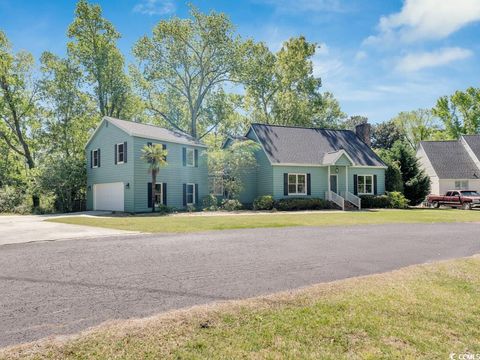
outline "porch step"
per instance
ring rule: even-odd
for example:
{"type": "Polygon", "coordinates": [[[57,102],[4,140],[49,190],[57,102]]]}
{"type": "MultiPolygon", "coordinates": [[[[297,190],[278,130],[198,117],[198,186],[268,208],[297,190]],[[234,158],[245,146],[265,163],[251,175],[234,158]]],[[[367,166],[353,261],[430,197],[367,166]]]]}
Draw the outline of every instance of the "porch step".
{"type": "Polygon", "coordinates": [[[356,206],[349,202],[350,201],[345,200],[344,206],[344,210],[347,211],[357,211],[359,210],[356,206]]]}

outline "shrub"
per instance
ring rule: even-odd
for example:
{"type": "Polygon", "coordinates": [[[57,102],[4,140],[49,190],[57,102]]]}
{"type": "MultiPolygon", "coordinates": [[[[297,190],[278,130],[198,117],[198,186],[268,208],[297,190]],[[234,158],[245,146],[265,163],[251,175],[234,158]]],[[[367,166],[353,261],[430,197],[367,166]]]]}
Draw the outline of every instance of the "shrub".
{"type": "Polygon", "coordinates": [[[402,193],[398,192],[390,192],[389,191],[388,196],[390,203],[390,207],[392,208],[403,209],[408,208],[408,205],[409,201],[402,193]]]}
{"type": "Polygon", "coordinates": [[[242,207],[242,205],[238,200],[234,199],[225,199],[222,203],[222,208],[227,211],[233,211],[240,210],[242,207]]]}
{"type": "Polygon", "coordinates": [[[214,211],[219,209],[219,203],[218,199],[215,195],[211,194],[206,196],[202,199],[202,206],[203,210],[210,211],[214,211]]]}
{"type": "Polygon", "coordinates": [[[264,195],[256,198],[253,203],[253,209],[256,210],[272,210],[274,206],[274,200],[272,196],[270,195],[264,195]]]}
{"type": "Polygon", "coordinates": [[[187,204],[186,211],[189,212],[195,212],[197,210],[195,206],[196,205],[190,204],[188,206],[187,204]]]}
{"type": "Polygon", "coordinates": [[[361,200],[361,207],[366,209],[371,208],[389,208],[390,206],[390,200],[388,196],[384,195],[378,195],[380,196],[372,195],[362,195],[364,196],[360,196],[361,200]]]}
{"type": "Polygon", "coordinates": [[[22,214],[30,212],[31,209],[26,204],[26,198],[24,193],[13,187],[9,186],[4,186],[6,187],[0,188],[0,212],[17,212],[22,214]]]}
{"type": "Polygon", "coordinates": [[[309,210],[313,210],[330,209],[334,208],[331,202],[323,199],[317,198],[289,198],[287,199],[282,199],[275,201],[275,208],[280,211],[288,211],[309,210]]]}
{"type": "Polygon", "coordinates": [[[173,212],[174,210],[174,208],[168,206],[163,204],[160,204],[155,206],[155,212],[162,214],[168,214],[173,212]]]}

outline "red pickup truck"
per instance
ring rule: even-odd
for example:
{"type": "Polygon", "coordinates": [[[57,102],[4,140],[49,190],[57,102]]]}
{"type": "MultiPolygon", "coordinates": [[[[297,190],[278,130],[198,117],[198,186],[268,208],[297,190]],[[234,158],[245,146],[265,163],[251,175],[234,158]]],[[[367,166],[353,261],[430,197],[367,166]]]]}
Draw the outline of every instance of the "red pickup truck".
{"type": "Polygon", "coordinates": [[[445,195],[441,196],[437,195],[429,195],[427,198],[427,202],[431,207],[436,208],[442,205],[457,208],[461,208],[465,210],[469,210],[475,207],[480,207],[480,193],[470,190],[450,190],[452,191],[447,191],[445,195]]]}

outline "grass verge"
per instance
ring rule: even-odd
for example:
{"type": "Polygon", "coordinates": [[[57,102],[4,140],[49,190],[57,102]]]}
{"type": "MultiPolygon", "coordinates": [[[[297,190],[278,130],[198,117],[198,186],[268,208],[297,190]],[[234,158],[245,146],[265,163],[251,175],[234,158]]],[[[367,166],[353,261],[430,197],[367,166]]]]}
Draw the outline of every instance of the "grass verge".
{"type": "Polygon", "coordinates": [[[64,340],[47,340],[0,350],[0,359],[108,359],[243,359],[247,358],[264,359],[293,358],[312,359],[382,359],[387,358],[410,359],[447,359],[450,353],[480,353],[480,256],[433,264],[414,266],[389,273],[350,279],[318,285],[296,291],[246,300],[229,302],[177,311],[145,319],[112,322],[64,340]]]}
{"type": "Polygon", "coordinates": [[[176,233],[215,230],[253,228],[268,228],[298,226],[336,226],[370,224],[401,223],[425,223],[448,222],[480,222],[480,211],[414,209],[409,210],[387,210],[351,212],[288,213],[289,214],[275,213],[264,215],[220,216],[155,216],[95,217],[67,217],[48,220],[61,223],[92,226],[144,232],[171,232],[176,233]]]}

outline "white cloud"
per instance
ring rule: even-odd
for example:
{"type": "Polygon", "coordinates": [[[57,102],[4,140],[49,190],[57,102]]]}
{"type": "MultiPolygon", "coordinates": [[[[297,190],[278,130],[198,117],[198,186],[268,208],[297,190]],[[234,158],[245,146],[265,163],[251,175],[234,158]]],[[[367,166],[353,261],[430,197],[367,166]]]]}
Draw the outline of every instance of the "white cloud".
{"type": "Polygon", "coordinates": [[[133,11],[135,12],[152,16],[153,15],[162,15],[174,13],[176,9],[175,3],[171,0],[144,0],[134,5],[133,11]]]}
{"type": "Polygon", "coordinates": [[[440,39],[446,37],[469,24],[480,20],[480,0],[405,0],[401,12],[381,17],[378,26],[379,34],[366,39],[364,43],[375,43],[394,40],[399,40],[405,42],[411,42],[428,39],[440,39]]]}
{"type": "Polygon", "coordinates": [[[408,54],[398,61],[395,69],[402,72],[412,72],[427,68],[440,66],[448,64],[454,61],[465,59],[473,55],[472,51],[467,49],[456,47],[451,47],[429,52],[414,53],[408,54]]]}

